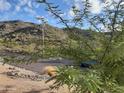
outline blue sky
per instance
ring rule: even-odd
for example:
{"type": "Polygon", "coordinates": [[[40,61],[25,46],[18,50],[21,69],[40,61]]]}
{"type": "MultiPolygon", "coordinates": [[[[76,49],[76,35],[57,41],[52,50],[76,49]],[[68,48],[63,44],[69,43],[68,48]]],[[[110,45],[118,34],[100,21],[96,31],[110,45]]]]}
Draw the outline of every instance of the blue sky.
{"type": "MultiPolygon", "coordinates": [[[[45,7],[43,5],[36,3],[36,0],[0,0],[0,21],[13,20],[20,20],[36,23],[38,23],[38,20],[35,18],[38,16],[43,16],[48,20],[49,24],[56,25],[60,26],[56,23],[57,21],[53,18],[52,18],[50,14],[46,11],[44,9],[45,7]]],[[[70,7],[70,4],[66,4],[68,3],[64,0],[49,0],[49,2],[52,2],[56,4],[60,4],[61,2],[62,6],[60,6],[60,9],[64,9],[66,13],[67,12],[70,10],[66,7],[70,7]]]]}
{"type": "MultiPolygon", "coordinates": [[[[53,17],[48,12],[44,11],[44,7],[45,8],[43,5],[36,3],[36,0],[0,0],[0,21],[13,20],[18,20],[27,21],[29,22],[38,23],[38,20],[35,18],[38,16],[43,16],[47,19],[49,24],[56,26],[61,27],[61,25],[57,23],[53,17]]],[[[58,4],[60,5],[60,9],[63,9],[64,10],[64,14],[63,17],[70,18],[72,18],[74,15],[74,13],[73,13],[71,8],[69,8],[73,5],[74,5],[78,8],[79,8],[83,7],[81,5],[81,1],[84,1],[82,0],[48,0],[48,1],[53,3],[58,4]]],[[[92,5],[91,9],[90,9],[93,14],[96,14],[100,13],[102,9],[103,3],[100,2],[100,0],[90,0],[91,5],[92,5]]],[[[103,1],[111,2],[111,0],[105,0],[103,1]]]]}

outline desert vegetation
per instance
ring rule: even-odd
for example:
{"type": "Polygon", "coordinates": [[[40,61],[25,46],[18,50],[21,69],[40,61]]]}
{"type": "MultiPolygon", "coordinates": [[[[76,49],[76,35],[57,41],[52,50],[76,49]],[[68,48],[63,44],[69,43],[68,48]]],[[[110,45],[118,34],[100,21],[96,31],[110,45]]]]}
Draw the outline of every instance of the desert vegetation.
{"type": "Polygon", "coordinates": [[[46,12],[50,13],[57,21],[65,27],[59,28],[51,26],[45,21],[46,19],[42,17],[36,18],[42,22],[42,24],[34,24],[26,22],[18,21],[11,21],[3,22],[0,28],[0,56],[4,61],[4,63],[15,63],[19,64],[24,63],[29,64],[35,62],[39,59],[59,58],[71,60],[73,61],[73,64],[65,66],[59,66],[55,69],[55,73],[50,72],[47,68],[45,73],[50,74],[55,74],[46,82],[53,80],[54,82],[50,88],[58,90],[61,87],[67,85],[71,93],[124,93],[124,62],[124,0],[111,0],[111,3],[107,3],[107,0],[103,0],[100,2],[104,4],[100,13],[94,14],[89,10],[92,6],[89,0],[82,0],[80,4],[84,7],[78,8],[74,4],[71,8],[73,13],[73,18],[67,18],[63,16],[65,11],[60,9],[61,5],[55,4],[48,0],[36,0],[36,2],[45,8],[46,12]],[[88,28],[83,30],[84,24],[88,24],[88,28]],[[92,62],[87,65],[83,64],[88,62],[92,62]],[[82,66],[87,66],[83,68],[82,66]]]}

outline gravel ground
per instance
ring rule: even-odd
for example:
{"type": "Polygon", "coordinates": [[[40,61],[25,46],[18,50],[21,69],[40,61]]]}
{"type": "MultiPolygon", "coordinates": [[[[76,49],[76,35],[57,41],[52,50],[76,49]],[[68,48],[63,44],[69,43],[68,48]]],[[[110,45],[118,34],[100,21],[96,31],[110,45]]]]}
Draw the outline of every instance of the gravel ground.
{"type": "Polygon", "coordinates": [[[0,63],[0,93],[69,93],[69,92],[66,86],[62,87],[57,91],[58,90],[50,90],[49,86],[51,86],[53,82],[50,82],[46,84],[45,82],[47,78],[50,78],[46,75],[42,76],[39,75],[39,77],[35,79],[28,78],[31,77],[33,78],[33,76],[38,75],[38,74],[32,71],[27,70],[17,67],[9,65],[8,64],[2,65],[2,63],[0,63]],[[16,74],[19,73],[18,75],[16,74]],[[40,81],[39,79],[40,77],[40,81]]]}

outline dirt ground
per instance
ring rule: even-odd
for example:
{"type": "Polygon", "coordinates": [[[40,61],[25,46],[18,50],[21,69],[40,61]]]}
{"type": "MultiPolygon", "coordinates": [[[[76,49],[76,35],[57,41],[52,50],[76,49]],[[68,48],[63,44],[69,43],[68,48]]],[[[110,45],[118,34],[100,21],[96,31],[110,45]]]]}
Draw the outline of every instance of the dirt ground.
{"type": "MultiPolygon", "coordinates": [[[[49,86],[53,83],[51,82],[47,84],[46,84],[44,79],[40,81],[34,81],[29,79],[21,78],[12,78],[3,73],[10,71],[10,69],[8,68],[12,66],[5,64],[7,65],[4,65],[0,64],[0,93],[69,93],[68,89],[65,86],[61,88],[57,91],[58,90],[50,90],[49,86]]],[[[26,74],[27,73],[33,74],[33,72],[19,68],[18,68],[19,70],[26,74]]]]}

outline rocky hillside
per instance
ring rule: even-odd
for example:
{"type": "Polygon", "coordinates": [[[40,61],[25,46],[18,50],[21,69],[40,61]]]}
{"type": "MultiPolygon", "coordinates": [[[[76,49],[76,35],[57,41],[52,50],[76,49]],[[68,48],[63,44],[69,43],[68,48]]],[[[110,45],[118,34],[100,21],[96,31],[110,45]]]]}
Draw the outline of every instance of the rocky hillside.
{"type": "MultiPolygon", "coordinates": [[[[84,37],[84,36],[89,38],[91,34],[89,30],[83,30],[76,28],[72,28],[71,31],[66,29],[62,29],[48,25],[49,24],[41,25],[40,25],[32,23],[20,21],[16,20],[17,21],[8,21],[0,22],[0,56],[4,54],[5,55],[12,56],[25,55],[25,54],[28,55],[30,54],[34,56],[38,55],[48,57],[59,57],[61,51],[60,50],[61,46],[63,46],[65,47],[70,44],[68,41],[69,39],[72,43],[73,42],[71,46],[76,46],[77,42],[75,41],[80,39],[77,37],[84,37]],[[43,45],[43,30],[44,32],[44,48],[43,45]],[[3,52],[7,52],[8,53],[3,53],[3,52]],[[45,51],[44,53],[42,52],[45,51]],[[1,43],[2,41],[2,45],[1,43]],[[1,51],[2,49],[2,53],[1,51]]],[[[19,59],[18,56],[17,59],[19,59]]]]}
{"type": "Polygon", "coordinates": [[[67,34],[65,34],[63,30],[57,28],[49,25],[47,23],[43,28],[43,25],[40,25],[32,23],[19,21],[6,21],[4,22],[0,22],[0,36],[4,38],[19,40],[31,39],[31,38],[35,39],[33,38],[42,38],[42,30],[44,30],[45,38],[45,39],[50,40],[62,40],[67,38],[68,37],[67,34]]]}
{"type": "Polygon", "coordinates": [[[43,25],[40,25],[32,23],[20,21],[16,20],[18,21],[8,21],[0,22],[0,55],[6,54],[8,55],[9,53],[12,57],[14,52],[14,55],[21,54],[32,54],[34,53],[42,55],[43,48],[46,52],[45,56],[54,56],[50,54],[56,54],[57,49],[60,47],[60,44],[65,44],[65,43],[68,38],[68,34],[63,31],[63,30],[56,27],[51,26],[47,24],[43,25]],[[43,30],[44,32],[44,46],[46,47],[43,47],[43,30]],[[8,53],[3,53],[3,52],[7,52],[8,53]],[[54,52],[56,53],[53,53],[54,52]]]}

